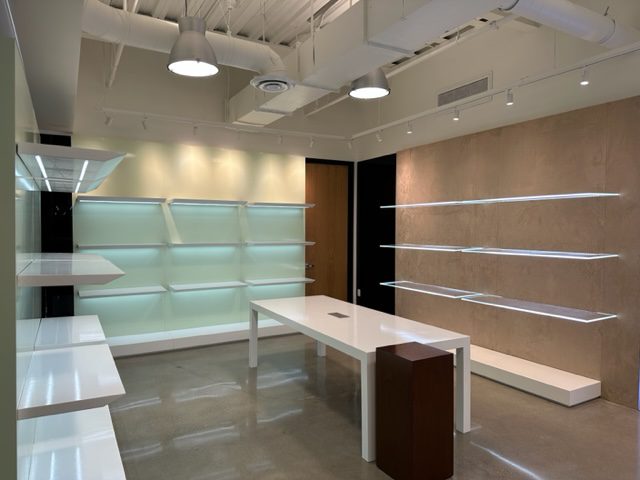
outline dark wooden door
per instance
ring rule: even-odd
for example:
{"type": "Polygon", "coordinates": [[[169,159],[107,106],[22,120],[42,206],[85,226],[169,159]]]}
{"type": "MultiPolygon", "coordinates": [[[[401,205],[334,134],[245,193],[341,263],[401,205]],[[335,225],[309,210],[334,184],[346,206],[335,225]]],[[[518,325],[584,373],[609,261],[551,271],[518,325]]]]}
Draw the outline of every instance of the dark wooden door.
{"type": "Polygon", "coordinates": [[[325,295],[345,301],[350,300],[349,289],[349,249],[349,202],[349,170],[350,166],[345,164],[317,163],[308,160],[306,164],[306,202],[315,204],[314,208],[306,209],[306,239],[317,242],[314,246],[306,246],[306,276],[315,279],[315,283],[307,284],[306,295],[325,295]]]}

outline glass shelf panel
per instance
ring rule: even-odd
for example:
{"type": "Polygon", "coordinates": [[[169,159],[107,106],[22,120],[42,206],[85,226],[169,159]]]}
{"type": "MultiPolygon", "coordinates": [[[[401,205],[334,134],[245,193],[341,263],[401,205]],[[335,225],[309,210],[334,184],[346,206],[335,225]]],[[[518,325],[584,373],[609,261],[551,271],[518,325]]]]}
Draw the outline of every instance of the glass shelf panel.
{"type": "Polygon", "coordinates": [[[481,293],[474,292],[450,288],[441,286],[417,283],[409,281],[394,281],[392,282],[382,282],[381,285],[401,289],[438,296],[455,299],[459,299],[467,297],[482,295],[481,293]]]}

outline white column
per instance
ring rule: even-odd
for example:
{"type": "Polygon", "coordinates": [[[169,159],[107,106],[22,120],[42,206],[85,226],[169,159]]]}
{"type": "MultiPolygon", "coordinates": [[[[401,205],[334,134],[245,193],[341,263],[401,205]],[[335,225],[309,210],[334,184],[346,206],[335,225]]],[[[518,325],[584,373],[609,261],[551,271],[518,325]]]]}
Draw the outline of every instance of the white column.
{"type": "Polygon", "coordinates": [[[470,341],[468,339],[466,345],[456,349],[456,387],[455,410],[455,419],[456,429],[463,434],[469,432],[471,428],[470,415],[470,341]]]}
{"type": "Polygon", "coordinates": [[[317,341],[316,342],[317,352],[317,356],[321,357],[325,357],[326,355],[326,346],[324,343],[317,341]]]}
{"type": "Polygon", "coordinates": [[[362,456],[367,462],[371,462],[375,460],[375,444],[376,440],[375,433],[375,352],[367,355],[366,359],[361,360],[361,392],[362,440],[362,456]]]}
{"type": "Polygon", "coordinates": [[[249,353],[249,367],[254,368],[258,366],[258,312],[251,307],[250,308],[250,320],[249,353]]]}

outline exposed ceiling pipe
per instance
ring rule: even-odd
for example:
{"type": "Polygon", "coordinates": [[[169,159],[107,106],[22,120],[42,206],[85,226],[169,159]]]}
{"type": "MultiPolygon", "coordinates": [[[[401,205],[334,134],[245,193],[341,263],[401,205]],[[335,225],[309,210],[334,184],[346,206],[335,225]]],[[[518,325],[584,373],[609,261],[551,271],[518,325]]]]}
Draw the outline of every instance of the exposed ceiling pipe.
{"type": "Polygon", "coordinates": [[[640,32],[634,28],[629,27],[617,22],[612,18],[598,13],[567,0],[512,0],[501,6],[502,10],[521,16],[557,30],[600,45],[607,48],[614,49],[640,40],[640,32]]]}
{"type": "MultiPolygon", "coordinates": [[[[84,9],[82,23],[83,32],[100,40],[163,53],[169,53],[178,36],[178,24],[113,8],[97,0],[84,0],[84,9]]],[[[205,35],[215,51],[219,64],[256,72],[261,75],[276,79],[288,79],[286,68],[279,55],[269,46],[218,33],[207,31],[205,35]]]]}

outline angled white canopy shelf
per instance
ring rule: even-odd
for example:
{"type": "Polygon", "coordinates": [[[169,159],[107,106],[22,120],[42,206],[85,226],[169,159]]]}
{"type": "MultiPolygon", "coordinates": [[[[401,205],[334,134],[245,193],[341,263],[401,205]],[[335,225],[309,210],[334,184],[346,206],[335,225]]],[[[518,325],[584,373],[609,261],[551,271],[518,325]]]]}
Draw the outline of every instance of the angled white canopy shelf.
{"type": "Polygon", "coordinates": [[[413,291],[421,293],[449,298],[456,299],[481,295],[480,293],[451,288],[428,284],[424,284],[408,281],[395,281],[391,282],[382,282],[381,285],[401,289],[413,291]]]}
{"type": "Polygon", "coordinates": [[[76,346],[101,344],[106,342],[105,335],[97,315],[86,315],[80,316],[44,318],[40,321],[39,327],[34,347],[35,350],[43,350],[76,346]]]}
{"type": "Polygon", "coordinates": [[[98,188],[108,175],[113,171],[126,155],[125,153],[55,145],[28,143],[18,143],[17,152],[27,168],[40,187],[44,191],[84,193],[98,188]]]}
{"type": "Polygon", "coordinates": [[[34,254],[25,259],[26,266],[17,274],[18,285],[34,287],[97,284],[106,284],[124,275],[123,271],[107,260],[99,255],[79,254],[53,254],[34,254]]]}
{"type": "Polygon", "coordinates": [[[28,465],[29,480],[49,480],[53,479],[80,480],[92,479],[125,480],[125,474],[108,406],[42,417],[36,419],[34,444],[29,457],[18,459],[28,465]]]}
{"type": "Polygon", "coordinates": [[[120,288],[102,289],[79,290],[77,295],[81,298],[90,298],[109,297],[118,296],[137,295],[154,294],[166,292],[166,289],[160,285],[155,285],[151,286],[131,287],[120,288]]]}
{"type": "Polygon", "coordinates": [[[445,201],[429,202],[406,204],[390,205],[386,205],[379,207],[384,209],[393,208],[407,208],[428,207],[449,206],[472,205],[524,202],[560,200],[571,199],[597,198],[606,197],[619,197],[620,193],[592,192],[579,192],[578,193],[552,194],[493,198],[481,199],[461,200],[445,201]]]}
{"type": "Polygon", "coordinates": [[[245,287],[248,285],[246,283],[239,281],[226,281],[224,282],[194,283],[186,284],[170,284],[169,287],[171,291],[176,292],[221,289],[234,288],[245,287]]]}
{"type": "Polygon", "coordinates": [[[193,199],[177,198],[173,198],[167,202],[171,205],[186,206],[204,206],[227,207],[236,207],[244,205],[248,202],[244,201],[228,200],[215,200],[193,199]]]}
{"type": "Polygon", "coordinates": [[[293,278],[284,278],[266,279],[262,279],[246,280],[247,285],[252,286],[259,286],[280,285],[289,284],[308,283],[312,283],[316,280],[312,279],[303,277],[295,277],[293,278]]]}
{"type": "Polygon", "coordinates": [[[24,386],[18,402],[17,417],[23,419],[68,412],[78,410],[103,406],[124,395],[125,391],[109,348],[106,344],[52,349],[33,352],[24,386]]]}
{"type": "Polygon", "coordinates": [[[510,299],[498,296],[488,295],[482,295],[470,298],[463,298],[462,300],[494,307],[549,317],[585,323],[590,323],[615,318],[615,314],[597,312],[593,312],[577,309],[540,303],[514,299],[510,299]]]}
{"type": "Polygon", "coordinates": [[[307,203],[288,203],[266,202],[249,202],[246,206],[250,208],[301,208],[299,209],[311,208],[315,206],[315,204],[307,203]]]}
{"type": "Polygon", "coordinates": [[[618,254],[604,253],[596,253],[557,251],[521,249],[511,249],[484,247],[468,247],[441,245],[427,245],[402,243],[400,244],[395,244],[379,245],[384,248],[419,250],[442,252],[456,252],[486,254],[497,255],[549,258],[581,260],[592,260],[614,258],[618,257],[618,254]]]}
{"type": "Polygon", "coordinates": [[[166,199],[161,197],[124,197],[102,196],[84,196],[78,196],[77,201],[82,203],[117,204],[155,204],[159,205],[165,202],[166,199]]]}

